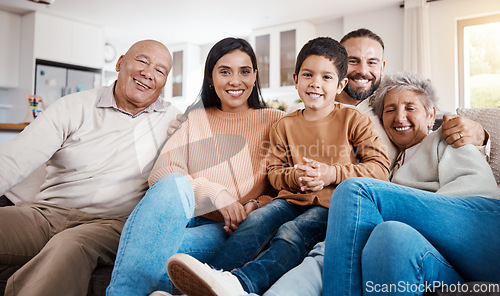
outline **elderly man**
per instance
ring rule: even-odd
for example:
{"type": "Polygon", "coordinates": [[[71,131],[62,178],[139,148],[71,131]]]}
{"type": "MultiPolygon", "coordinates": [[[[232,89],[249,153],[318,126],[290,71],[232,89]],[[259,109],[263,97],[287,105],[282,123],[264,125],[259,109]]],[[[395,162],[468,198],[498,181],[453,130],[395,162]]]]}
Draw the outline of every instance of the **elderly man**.
{"type": "Polygon", "coordinates": [[[69,95],[58,100],[33,121],[19,136],[0,147],[0,195],[5,193],[42,164],[46,162],[46,178],[34,201],[20,201],[14,206],[0,207],[0,264],[25,264],[8,280],[5,295],[86,295],[91,274],[97,264],[112,264],[115,257],[121,231],[126,219],[148,188],[147,179],[155,160],[167,137],[166,132],[169,123],[179,112],[174,106],[163,104],[159,98],[172,65],[172,58],[167,48],[157,41],[145,40],[136,43],[117,60],[116,69],[119,78],[112,85],[69,95]]]}

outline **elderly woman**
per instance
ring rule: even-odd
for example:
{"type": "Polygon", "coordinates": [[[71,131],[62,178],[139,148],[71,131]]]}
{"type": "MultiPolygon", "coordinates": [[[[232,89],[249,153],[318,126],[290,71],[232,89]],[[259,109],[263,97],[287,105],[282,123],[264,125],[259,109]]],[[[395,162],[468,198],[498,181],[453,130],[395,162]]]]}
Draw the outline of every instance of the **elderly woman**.
{"type": "Polygon", "coordinates": [[[481,281],[500,282],[500,203],[497,186],[489,166],[484,157],[475,146],[469,145],[454,149],[441,138],[441,130],[430,132],[436,113],[436,100],[435,93],[429,81],[404,73],[387,77],[371,101],[372,106],[382,121],[385,130],[391,140],[398,147],[399,157],[392,171],[390,182],[364,178],[356,178],[345,181],[338,186],[331,199],[325,248],[323,279],[323,295],[354,295],[369,294],[392,295],[420,295],[440,286],[458,290],[462,281],[481,281]]]}

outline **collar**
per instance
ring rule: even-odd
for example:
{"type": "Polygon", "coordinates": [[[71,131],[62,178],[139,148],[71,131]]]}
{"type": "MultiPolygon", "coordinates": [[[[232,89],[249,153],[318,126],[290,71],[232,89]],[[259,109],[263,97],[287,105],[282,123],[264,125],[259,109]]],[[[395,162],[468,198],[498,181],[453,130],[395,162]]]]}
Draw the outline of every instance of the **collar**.
{"type": "Polygon", "coordinates": [[[115,81],[105,89],[101,96],[97,105],[98,108],[112,108],[118,111],[128,115],[134,118],[138,116],[143,113],[158,112],[165,112],[170,104],[169,102],[163,103],[163,99],[164,98],[160,97],[154,102],[143,110],[138,113],[133,115],[127,111],[118,108],[114,95],[114,89],[116,82],[115,81]]]}

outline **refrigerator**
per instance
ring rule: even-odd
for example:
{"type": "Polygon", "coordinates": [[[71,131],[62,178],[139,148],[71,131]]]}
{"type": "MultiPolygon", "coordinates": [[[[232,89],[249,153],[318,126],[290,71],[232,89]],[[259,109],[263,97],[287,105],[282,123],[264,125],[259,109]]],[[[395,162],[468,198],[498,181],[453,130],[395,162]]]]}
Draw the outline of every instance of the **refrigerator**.
{"type": "Polygon", "coordinates": [[[52,65],[37,63],[36,66],[35,89],[35,94],[41,96],[45,104],[45,108],[61,97],[72,93],[95,88],[101,86],[101,70],[97,69],[89,69],[68,65],[52,65]]]}

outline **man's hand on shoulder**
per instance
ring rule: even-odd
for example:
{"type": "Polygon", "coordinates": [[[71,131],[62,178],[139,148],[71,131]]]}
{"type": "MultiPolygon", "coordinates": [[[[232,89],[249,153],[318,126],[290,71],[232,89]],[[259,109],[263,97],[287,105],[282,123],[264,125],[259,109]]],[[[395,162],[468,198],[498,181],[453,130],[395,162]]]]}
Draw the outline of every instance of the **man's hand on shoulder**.
{"type": "Polygon", "coordinates": [[[180,113],[182,114],[178,114],[175,119],[172,120],[169,124],[167,131],[168,136],[171,136],[181,125],[187,118],[184,114],[180,113]]]}
{"type": "Polygon", "coordinates": [[[442,135],[448,144],[455,148],[457,148],[467,144],[472,144],[476,146],[483,146],[485,143],[485,138],[487,141],[487,134],[482,125],[470,119],[461,116],[455,115],[444,115],[443,118],[442,131],[442,135]]]}

